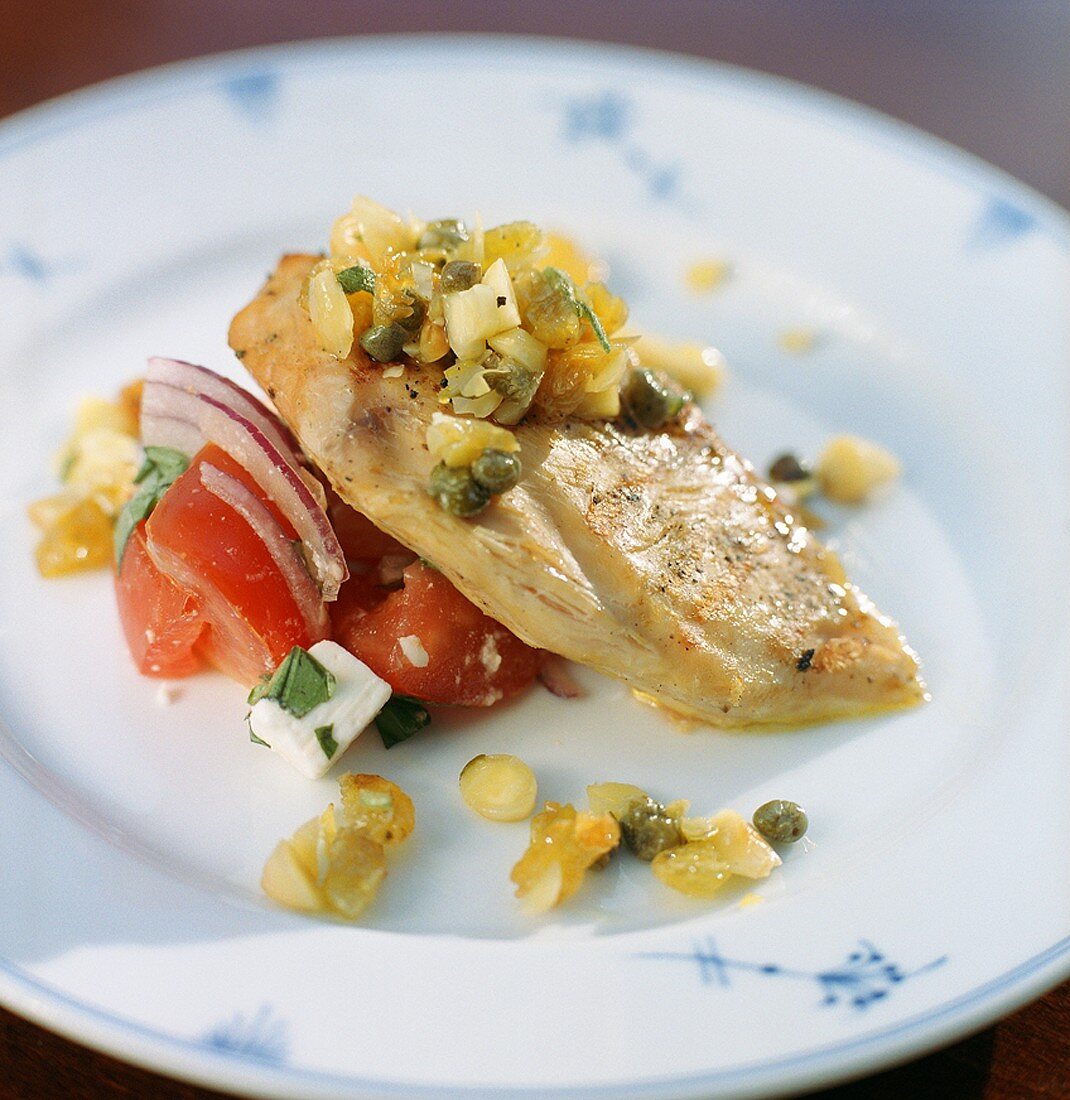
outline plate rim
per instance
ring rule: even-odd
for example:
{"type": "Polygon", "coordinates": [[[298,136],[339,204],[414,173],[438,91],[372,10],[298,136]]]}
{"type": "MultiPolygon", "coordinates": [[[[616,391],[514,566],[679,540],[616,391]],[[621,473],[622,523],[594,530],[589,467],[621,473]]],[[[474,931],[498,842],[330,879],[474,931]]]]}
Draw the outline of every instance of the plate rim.
{"type": "MultiPolygon", "coordinates": [[[[552,1087],[479,1086],[462,1089],[465,1097],[527,1100],[578,1095],[591,1100],[615,1100],[624,1096],[665,1100],[696,1100],[713,1095],[756,1098],[789,1095],[812,1088],[847,1082],[912,1060],[972,1034],[1045,993],[1070,975],[1070,934],[1014,968],[945,1003],[895,1025],[774,1060],[764,1060],[704,1074],[623,1084],[552,1087]],[[799,1072],[791,1081],[766,1081],[789,1071],[799,1072]]],[[[357,1096],[439,1097],[458,1094],[460,1087],[381,1080],[261,1061],[252,1056],[214,1050],[199,1041],[169,1034],[89,1004],[24,972],[21,968],[0,957],[0,1002],[30,1021],[97,1050],[152,1071],[253,1096],[289,1097],[297,1085],[310,1097],[357,1096]]]]}
{"type": "MultiPolygon", "coordinates": [[[[0,120],[0,161],[20,149],[126,108],[136,109],[218,80],[219,73],[275,61],[297,65],[308,58],[397,50],[467,55],[538,50],[556,55],[581,53],[601,62],[634,61],[652,70],[717,79],[831,125],[864,143],[875,144],[989,194],[1010,192],[1037,217],[1038,227],[1064,250],[1070,252],[1070,213],[1054,200],[963,148],[874,108],[782,76],[724,62],[647,47],[537,35],[400,33],[311,39],[235,49],[174,61],[104,80],[36,104],[0,120]]],[[[1007,971],[942,1004],[891,1026],[788,1056],[691,1076],[611,1085],[464,1088],[465,1096],[524,1097],[555,1095],[697,1097],[732,1087],[734,1096],[772,1096],[852,1079],[907,1061],[977,1031],[1070,977],[1070,934],[1007,971]],[[790,1083],[781,1075],[794,1070],[790,1083]]],[[[158,1072],[251,1094],[289,1096],[298,1085],[315,1097],[341,1094],[434,1096],[456,1091],[456,1087],[364,1079],[348,1074],[260,1062],[158,1030],[97,1007],[35,977],[4,957],[0,957],[0,1003],[27,1019],[92,1048],[158,1072]]]]}

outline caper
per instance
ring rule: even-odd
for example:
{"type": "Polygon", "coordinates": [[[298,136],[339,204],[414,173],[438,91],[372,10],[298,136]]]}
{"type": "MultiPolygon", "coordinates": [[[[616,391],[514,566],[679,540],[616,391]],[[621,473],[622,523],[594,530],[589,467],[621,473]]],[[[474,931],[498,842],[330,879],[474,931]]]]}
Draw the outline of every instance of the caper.
{"type": "Polygon", "coordinates": [[[440,278],[440,287],[443,293],[450,293],[466,290],[470,288],[480,281],[482,273],[479,264],[468,261],[453,260],[446,264],[442,270],[440,278]]]}
{"type": "Polygon", "coordinates": [[[417,243],[417,249],[440,249],[447,250],[455,248],[462,243],[468,240],[468,232],[465,223],[459,219],[448,218],[431,221],[427,224],[417,243]]]}
{"type": "Polygon", "coordinates": [[[535,337],[549,347],[559,349],[572,346],[580,340],[583,331],[572,284],[563,278],[553,280],[544,272],[532,270],[513,281],[519,302],[523,302],[522,313],[525,325],[535,337]]]}
{"type": "Polygon", "coordinates": [[[679,846],[684,842],[677,819],[667,813],[665,807],[651,798],[631,802],[619,820],[623,842],[639,859],[649,862],[662,851],[679,846]]]}
{"type": "Polygon", "coordinates": [[[407,334],[412,335],[418,332],[426,314],[426,306],[424,302],[414,295],[407,293],[406,299],[411,309],[410,315],[395,320],[394,324],[404,330],[407,334]]]}
{"type": "Polygon", "coordinates": [[[780,455],[770,464],[768,472],[770,480],[783,483],[803,481],[811,477],[811,473],[793,453],[785,453],[780,455]]]}
{"type": "Polygon", "coordinates": [[[472,516],[483,510],[489,502],[491,494],[485,487],[474,479],[469,469],[465,467],[456,468],[450,467],[441,462],[433,468],[430,478],[429,492],[446,512],[461,517],[472,516]]]}
{"type": "Polygon", "coordinates": [[[775,843],[793,843],[804,835],[808,827],[808,818],[804,810],[795,802],[787,800],[772,800],[759,807],[755,812],[752,820],[756,829],[767,839],[775,843]]]}
{"type": "Polygon", "coordinates": [[[669,387],[649,369],[639,369],[632,372],[621,393],[622,403],[627,414],[638,426],[651,429],[660,428],[679,414],[686,400],[684,394],[669,387]]]}
{"type": "Polygon", "coordinates": [[[512,361],[508,361],[485,372],[484,377],[490,387],[506,398],[529,404],[541,380],[541,376],[512,361]]]}
{"type": "Polygon", "coordinates": [[[380,363],[392,362],[400,355],[404,345],[409,339],[409,335],[400,325],[393,324],[389,325],[372,325],[361,336],[359,342],[364,351],[373,359],[380,363]]]}
{"type": "Polygon", "coordinates": [[[471,476],[490,493],[497,494],[506,492],[517,484],[521,473],[521,462],[515,454],[493,449],[485,449],[471,464],[471,476]]]}

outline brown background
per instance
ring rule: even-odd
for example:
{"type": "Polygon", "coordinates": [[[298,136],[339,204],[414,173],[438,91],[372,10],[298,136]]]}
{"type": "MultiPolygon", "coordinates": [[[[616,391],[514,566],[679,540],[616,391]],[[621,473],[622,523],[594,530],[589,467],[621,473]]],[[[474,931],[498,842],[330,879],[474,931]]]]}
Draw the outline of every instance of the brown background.
{"type": "MultiPolygon", "coordinates": [[[[160,63],[249,45],[334,35],[423,31],[499,31],[619,41],[695,54],[785,75],[878,107],[977,153],[1070,207],[1070,4],[1062,0],[779,0],[523,0],[408,0],[401,4],[320,0],[188,0],[181,2],[122,0],[0,0],[0,116],[101,79],[160,63]]],[[[996,1027],[918,1062],[820,1095],[827,1100],[926,1098],[1013,1100],[1030,1097],[1070,1098],[1070,985],[1066,985],[996,1027]]],[[[0,1100],[61,1097],[82,1100],[119,1096],[191,1100],[219,1095],[172,1082],[85,1050],[0,1010],[0,1100]]]]}

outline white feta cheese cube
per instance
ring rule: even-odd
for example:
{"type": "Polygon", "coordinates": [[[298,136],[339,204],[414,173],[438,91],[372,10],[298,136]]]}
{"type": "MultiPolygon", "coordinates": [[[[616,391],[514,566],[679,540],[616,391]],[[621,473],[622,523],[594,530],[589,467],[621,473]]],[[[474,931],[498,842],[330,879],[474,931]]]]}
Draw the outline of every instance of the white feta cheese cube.
{"type": "Polygon", "coordinates": [[[390,685],[340,645],[330,641],[320,641],[307,651],[335,677],[335,688],[330,698],[299,718],[282,708],[274,699],[262,698],[250,710],[249,720],[252,733],[309,779],[321,778],[375,717],[392,695],[390,685]]]}

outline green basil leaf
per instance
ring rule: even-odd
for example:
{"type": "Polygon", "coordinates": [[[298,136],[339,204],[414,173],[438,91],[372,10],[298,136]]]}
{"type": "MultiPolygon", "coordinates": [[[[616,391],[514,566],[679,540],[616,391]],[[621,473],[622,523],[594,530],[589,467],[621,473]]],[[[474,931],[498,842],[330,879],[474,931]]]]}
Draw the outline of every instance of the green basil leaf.
{"type": "Polygon", "coordinates": [[[265,674],[261,676],[258,682],[251,688],[247,697],[247,703],[251,706],[264,697],[268,689],[271,679],[270,675],[265,674]]]}
{"type": "Polygon", "coordinates": [[[249,734],[249,738],[252,743],[265,747],[271,748],[270,744],[256,735],[252,728],[251,723],[247,715],[246,720],[249,734]]]}
{"type": "Polygon", "coordinates": [[[315,728],[315,735],[320,746],[325,755],[328,760],[332,759],[338,750],[338,744],[333,735],[333,724],[315,728]]]}
{"type": "Polygon", "coordinates": [[[154,492],[140,491],[126,503],[117,518],[114,530],[114,550],[117,567],[121,569],[122,561],[127,543],[137,524],[149,515],[157,502],[154,492]]]}
{"type": "Polygon", "coordinates": [[[376,278],[375,272],[370,269],[357,264],[337,273],[337,279],[346,295],[363,291],[374,293],[376,278]]]}
{"type": "Polygon", "coordinates": [[[188,468],[189,460],[184,454],[174,449],[147,445],[144,449],[144,459],[141,467],[135,477],[135,481],[139,483],[151,482],[156,485],[163,483],[170,484],[188,468]]]}
{"type": "Polygon", "coordinates": [[[121,567],[123,555],[129,538],[137,524],[148,517],[171,485],[188,467],[188,459],[182,453],[172,449],[152,446],[145,448],[145,455],[142,465],[135,476],[135,481],[140,487],[133,497],[128,501],[118,516],[114,532],[114,548],[117,567],[121,567]]]}
{"type": "Polygon", "coordinates": [[[280,664],[267,683],[254,686],[249,695],[249,702],[254,703],[264,698],[273,699],[281,707],[297,718],[302,718],[317,706],[329,700],[334,693],[336,682],[334,675],[309,653],[298,646],[294,646],[280,664]]]}
{"type": "Polygon", "coordinates": [[[401,742],[407,740],[430,723],[431,716],[422,702],[413,698],[395,694],[388,701],[375,719],[384,746],[388,749],[401,742]]]}

